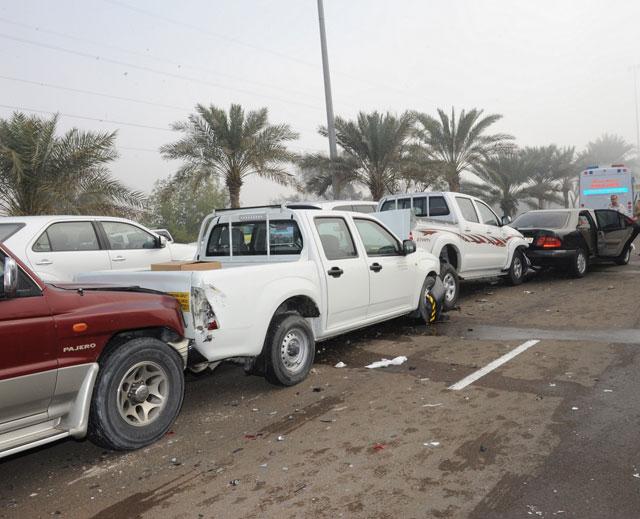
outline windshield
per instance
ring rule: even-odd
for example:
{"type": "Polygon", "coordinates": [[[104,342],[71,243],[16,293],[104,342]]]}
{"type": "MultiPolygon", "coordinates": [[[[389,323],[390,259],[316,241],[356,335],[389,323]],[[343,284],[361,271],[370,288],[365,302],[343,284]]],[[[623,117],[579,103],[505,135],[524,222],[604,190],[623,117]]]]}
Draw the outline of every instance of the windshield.
{"type": "Polygon", "coordinates": [[[0,241],[4,241],[14,234],[20,229],[26,225],[23,223],[2,223],[0,226],[0,241]]]}
{"type": "Polygon", "coordinates": [[[559,211],[557,212],[529,212],[521,215],[510,225],[513,227],[518,229],[529,228],[549,228],[553,229],[564,228],[568,222],[569,213],[565,211],[559,211]]]}

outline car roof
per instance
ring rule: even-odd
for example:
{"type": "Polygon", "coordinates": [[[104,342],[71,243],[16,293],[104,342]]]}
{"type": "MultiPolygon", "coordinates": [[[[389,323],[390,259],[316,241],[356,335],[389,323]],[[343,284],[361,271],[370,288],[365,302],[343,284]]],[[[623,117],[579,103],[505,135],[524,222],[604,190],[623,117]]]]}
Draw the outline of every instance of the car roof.
{"type": "Polygon", "coordinates": [[[335,206],[348,205],[362,205],[377,206],[378,202],[367,200],[321,200],[319,201],[309,201],[286,203],[287,207],[296,208],[299,206],[313,206],[319,208],[329,209],[335,206]]]}

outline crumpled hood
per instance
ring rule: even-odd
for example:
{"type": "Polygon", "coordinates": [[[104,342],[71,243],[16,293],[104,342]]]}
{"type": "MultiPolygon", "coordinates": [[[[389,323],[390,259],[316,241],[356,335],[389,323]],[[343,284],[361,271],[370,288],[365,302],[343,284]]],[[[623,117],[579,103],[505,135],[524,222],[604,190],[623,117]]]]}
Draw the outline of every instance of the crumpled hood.
{"type": "Polygon", "coordinates": [[[104,283],[64,283],[54,282],[48,284],[60,289],[74,291],[111,291],[134,292],[146,293],[165,294],[164,292],[156,290],[144,288],[139,286],[127,285],[120,285],[104,283]]]}

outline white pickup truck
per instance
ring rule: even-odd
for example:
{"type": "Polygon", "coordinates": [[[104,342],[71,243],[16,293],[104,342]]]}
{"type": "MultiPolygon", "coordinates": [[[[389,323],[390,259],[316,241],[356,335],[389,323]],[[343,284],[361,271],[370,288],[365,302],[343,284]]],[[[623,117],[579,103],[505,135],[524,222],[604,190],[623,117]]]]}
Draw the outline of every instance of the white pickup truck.
{"type": "Polygon", "coordinates": [[[456,192],[424,192],[420,193],[391,195],[381,198],[375,215],[400,237],[414,239],[419,250],[424,250],[439,258],[441,265],[440,273],[445,289],[445,309],[452,309],[457,301],[459,286],[458,279],[472,279],[497,276],[504,276],[507,282],[514,285],[521,283],[528,265],[522,251],[528,246],[521,233],[508,225],[511,221],[509,217],[499,218],[489,206],[478,198],[456,192]]]}
{"type": "MultiPolygon", "coordinates": [[[[412,314],[428,323],[437,319],[442,309],[444,289],[438,276],[440,264],[434,256],[424,251],[417,251],[414,242],[397,238],[375,218],[364,214],[312,209],[289,209],[283,207],[240,209],[211,214],[203,221],[198,241],[197,259],[201,262],[220,262],[215,270],[118,272],[83,273],[76,276],[76,281],[126,284],[171,293],[181,301],[185,325],[185,335],[190,341],[187,363],[197,370],[224,359],[245,357],[245,372],[265,376],[272,384],[293,385],[303,380],[311,369],[315,353],[315,342],[405,314],[412,314]]],[[[206,268],[217,264],[199,264],[189,268],[206,268]]]]}

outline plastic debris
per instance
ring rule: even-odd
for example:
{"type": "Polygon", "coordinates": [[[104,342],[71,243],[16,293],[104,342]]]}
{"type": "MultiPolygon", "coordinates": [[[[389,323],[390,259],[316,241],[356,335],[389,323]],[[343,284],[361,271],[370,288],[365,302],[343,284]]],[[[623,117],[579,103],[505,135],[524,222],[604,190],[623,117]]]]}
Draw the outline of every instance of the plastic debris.
{"type": "Polygon", "coordinates": [[[278,436],[277,440],[280,441],[284,441],[285,439],[285,437],[283,436],[278,436]]]}
{"type": "Polygon", "coordinates": [[[613,390],[609,389],[604,389],[603,392],[613,392],[613,390]]]}
{"type": "Polygon", "coordinates": [[[245,439],[254,440],[258,438],[263,434],[259,433],[258,434],[252,435],[244,435],[244,437],[245,439]]]}
{"type": "Polygon", "coordinates": [[[424,446],[439,446],[440,444],[440,442],[434,441],[430,441],[432,442],[423,443],[424,446]]]}
{"type": "Polygon", "coordinates": [[[394,366],[400,365],[408,360],[406,356],[398,356],[391,360],[383,358],[381,361],[378,361],[364,367],[370,369],[374,369],[383,367],[387,367],[391,365],[396,365],[394,366]]]}
{"type": "Polygon", "coordinates": [[[288,467],[284,467],[283,466],[282,471],[288,471],[289,470],[288,467]]]}
{"type": "Polygon", "coordinates": [[[274,410],[274,411],[269,412],[268,415],[273,415],[277,414],[277,411],[274,410]]]}
{"type": "Polygon", "coordinates": [[[228,483],[232,486],[237,486],[239,484],[239,480],[237,479],[235,479],[229,482],[231,483],[228,483]]]}
{"type": "Polygon", "coordinates": [[[570,408],[573,410],[577,410],[580,408],[573,406],[575,407],[570,408]]]}
{"type": "Polygon", "coordinates": [[[274,451],[270,451],[269,454],[269,456],[276,456],[276,452],[274,451]]]}
{"type": "Polygon", "coordinates": [[[304,489],[305,487],[306,489],[306,485],[303,485],[299,487],[293,492],[296,493],[304,489]]]}
{"type": "Polygon", "coordinates": [[[444,405],[442,403],[438,403],[436,404],[425,404],[421,407],[427,408],[425,407],[436,407],[444,405]]]}
{"type": "Polygon", "coordinates": [[[633,477],[638,478],[640,478],[640,473],[637,473],[633,474],[633,477]]]}
{"type": "Polygon", "coordinates": [[[170,430],[169,432],[168,430],[166,434],[168,435],[172,435],[175,434],[174,431],[170,430]]]}
{"type": "Polygon", "coordinates": [[[388,448],[388,446],[386,445],[377,445],[372,448],[377,451],[382,450],[384,450],[388,448]]]}
{"type": "Polygon", "coordinates": [[[339,362],[333,367],[337,368],[341,368],[346,367],[346,364],[343,362],[341,361],[339,362]]]}
{"type": "Polygon", "coordinates": [[[261,468],[265,468],[269,465],[266,463],[262,464],[260,466],[261,468]]]}
{"type": "Polygon", "coordinates": [[[532,294],[535,292],[528,290],[523,290],[523,293],[526,294],[532,294]]]}

